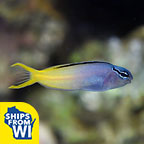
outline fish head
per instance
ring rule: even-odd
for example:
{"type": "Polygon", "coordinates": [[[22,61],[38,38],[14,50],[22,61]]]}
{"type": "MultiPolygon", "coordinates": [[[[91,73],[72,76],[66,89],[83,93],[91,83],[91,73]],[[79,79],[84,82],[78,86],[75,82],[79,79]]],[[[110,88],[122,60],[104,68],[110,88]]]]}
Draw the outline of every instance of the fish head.
{"type": "Polygon", "coordinates": [[[133,79],[133,77],[130,71],[125,68],[113,65],[111,68],[111,70],[110,70],[108,75],[107,76],[104,80],[103,86],[105,90],[110,89],[112,89],[124,86],[125,85],[131,83],[131,82],[133,79]]]}
{"type": "Polygon", "coordinates": [[[127,80],[127,81],[131,82],[132,79],[133,81],[133,77],[130,71],[125,68],[119,66],[115,66],[115,64],[112,68],[112,72],[113,70],[117,75],[117,76],[123,80],[127,80]]]}
{"type": "Polygon", "coordinates": [[[114,79],[113,83],[116,87],[120,87],[125,85],[131,83],[131,82],[133,79],[133,77],[130,71],[125,68],[119,66],[115,66],[115,64],[112,68],[112,73],[113,73],[115,78],[114,79]]]}

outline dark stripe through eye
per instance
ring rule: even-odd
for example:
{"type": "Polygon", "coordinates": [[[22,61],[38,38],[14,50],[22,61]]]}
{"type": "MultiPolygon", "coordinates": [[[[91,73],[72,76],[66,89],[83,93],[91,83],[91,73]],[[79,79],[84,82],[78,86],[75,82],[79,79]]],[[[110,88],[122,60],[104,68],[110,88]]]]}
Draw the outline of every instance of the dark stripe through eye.
{"type": "Polygon", "coordinates": [[[126,77],[130,76],[125,72],[121,72],[121,76],[126,77]]]}
{"type": "Polygon", "coordinates": [[[128,73],[124,71],[122,72],[117,69],[113,67],[113,71],[117,72],[121,77],[129,77],[129,74],[128,73]]]}

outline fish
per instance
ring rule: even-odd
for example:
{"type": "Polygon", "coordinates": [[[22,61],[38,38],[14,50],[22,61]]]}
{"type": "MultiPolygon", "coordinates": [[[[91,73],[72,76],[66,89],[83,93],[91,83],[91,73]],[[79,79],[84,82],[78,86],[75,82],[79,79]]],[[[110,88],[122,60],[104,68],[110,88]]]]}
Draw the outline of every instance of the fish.
{"type": "Polygon", "coordinates": [[[60,90],[77,90],[98,91],[104,91],[124,86],[130,83],[133,79],[133,77],[130,71],[123,67],[117,66],[107,62],[95,61],[85,61],[87,62],[82,62],[66,64],[54,66],[41,70],[37,70],[21,63],[16,63],[11,66],[12,67],[18,66],[24,69],[28,72],[28,77],[23,81],[17,85],[13,85],[8,88],[12,89],[17,89],[32,85],[32,84],[37,83],[48,88],[60,90]]]}

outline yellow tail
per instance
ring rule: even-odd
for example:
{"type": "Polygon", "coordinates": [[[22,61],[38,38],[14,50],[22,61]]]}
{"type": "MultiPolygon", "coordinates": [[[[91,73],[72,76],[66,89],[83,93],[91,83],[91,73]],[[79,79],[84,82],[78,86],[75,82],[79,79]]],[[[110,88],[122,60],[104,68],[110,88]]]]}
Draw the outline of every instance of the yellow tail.
{"type": "Polygon", "coordinates": [[[8,88],[13,89],[17,89],[25,87],[33,84],[37,82],[36,78],[35,80],[35,75],[38,71],[25,65],[21,63],[16,63],[12,65],[11,66],[11,67],[18,66],[22,67],[24,69],[29,72],[29,78],[27,78],[27,81],[21,84],[17,85],[13,85],[8,88]]]}

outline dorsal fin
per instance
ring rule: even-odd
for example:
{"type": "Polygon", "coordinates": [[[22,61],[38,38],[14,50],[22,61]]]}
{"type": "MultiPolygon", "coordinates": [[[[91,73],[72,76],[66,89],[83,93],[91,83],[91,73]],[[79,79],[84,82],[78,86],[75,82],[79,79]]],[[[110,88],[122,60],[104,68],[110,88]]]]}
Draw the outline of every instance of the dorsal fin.
{"type": "Polygon", "coordinates": [[[95,61],[87,61],[85,62],[80,62],[67,64],[61,65],[54,67],[56,69],[66,67],[78,65],[89,64],[98,63],[102,63],[111,64],[107,62],[95,61]]]}

